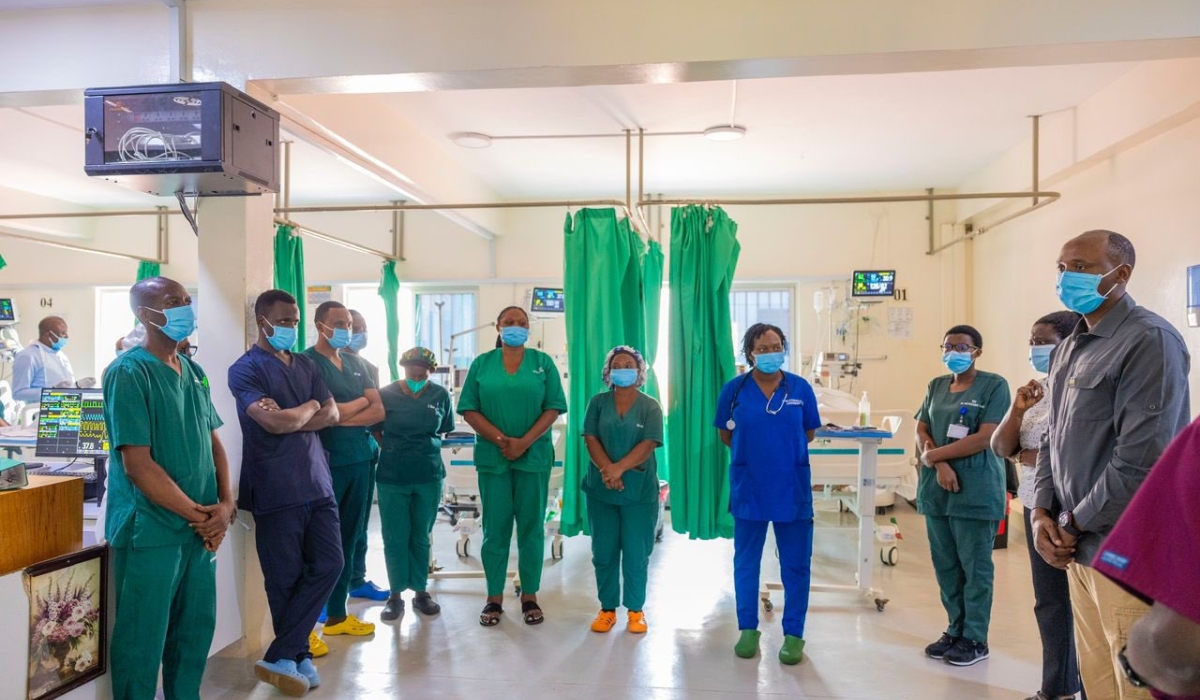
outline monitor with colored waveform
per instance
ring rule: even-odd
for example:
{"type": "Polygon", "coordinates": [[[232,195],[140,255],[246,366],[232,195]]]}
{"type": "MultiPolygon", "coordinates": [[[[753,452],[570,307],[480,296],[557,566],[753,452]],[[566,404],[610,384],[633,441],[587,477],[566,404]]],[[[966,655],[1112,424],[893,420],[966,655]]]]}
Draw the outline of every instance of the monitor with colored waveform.
{"type": "Polygon", "coordinates": [[[101,389],[65,389],[43,388],[39,413],[37,432],[36,455],[40,457],[65,457],[70,458],[105,457],[109,456],[109,439],[104,418],[104,399],[101,389]]]}

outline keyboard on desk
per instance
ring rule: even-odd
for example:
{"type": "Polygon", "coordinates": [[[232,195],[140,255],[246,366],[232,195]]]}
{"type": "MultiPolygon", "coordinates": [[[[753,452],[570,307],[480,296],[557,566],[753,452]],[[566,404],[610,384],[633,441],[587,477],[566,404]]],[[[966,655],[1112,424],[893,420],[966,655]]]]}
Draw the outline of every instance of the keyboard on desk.
{"type": "Polygon", "coordinates": [[[68,463],[48,464],[33,462],[26,462],[26,475],[35,475],[68,478],[81,478],[86,482],[96,482],[96,475],[94,469],[89,465],[84,465],[68,463]],[[73,465],[75,469],[67,469],[73,465]]]}

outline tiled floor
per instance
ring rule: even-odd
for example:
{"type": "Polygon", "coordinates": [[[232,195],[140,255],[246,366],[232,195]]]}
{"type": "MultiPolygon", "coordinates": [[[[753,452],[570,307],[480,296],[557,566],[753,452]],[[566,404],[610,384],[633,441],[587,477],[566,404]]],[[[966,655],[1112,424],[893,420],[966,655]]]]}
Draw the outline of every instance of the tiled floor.
{"type": "MultiPolygon", "coordinates": [[[[476,618],[484,600],[482,580],[437,581],[430,588],[444,610],[437,618],[421,618],[410,608],[397,624],[378,623],[382,604],[352,601],[352,612],[380,624],[373,638],[330,638],[331,654],[316,662],[324,683],[308,697],[371,699],[545,698],[557,700],[795,697],[877,700],[900,698],[1021,699],[1038,689],[1040,649],[1033,617],[1028,558],[1018,510],[1014,515],[1010,549],[996,551],[996,593],[991,634],[991,659],[963,670],[924,658],[921,649],[943,632],[945,621],[931,567],[922,518],[900,500],[895,510],[904,536],[897,568],[876,567],[876,580],[891,601],[881,614],[870,601],[848,593],[814,593],[808,617],[806,659],[799,667],[784,667],[774,658],[783,635],[779,626],[782,596],[777,592],[775,612],[762,615],[762,655],[754,660],[736,659],[731,648],[737,637],[731,574],[731,541],[691,541],[670,531],[653,556],[647,615],[652,629],[644,637],[624,633],[624,620],[607,636],[590,632],[588,626],[598,607],[587,537],[567,539],[562,561],[547,561],[540,599],[548,620],[537,628],[522,625],[514,597],[506,601],[506,613],[498,628],[482,628],[476,618]]],[[[855,519],[824,503],[820,505],[813,581],[820,583],[851,583],[855,519]]],[[[275,689],[256,683],[250,665],[258,657],[232,646],[210,661],[205,684],[205,700],[280,698],[275,689]]],[[[435,528],[436,558],[448,569],[479,568],[478,559],[459,560],[454,553],[455,536],[443,517],[435,528]]],[[[373,521],[369,569],[375,581],[386,585],[377,517],[373,521]]],[[[778,563],[769,553],[764,560],[764,578],[778,580],[778,563]]],[[[478,552],[479,534],[471,550],[478,552]]]]}

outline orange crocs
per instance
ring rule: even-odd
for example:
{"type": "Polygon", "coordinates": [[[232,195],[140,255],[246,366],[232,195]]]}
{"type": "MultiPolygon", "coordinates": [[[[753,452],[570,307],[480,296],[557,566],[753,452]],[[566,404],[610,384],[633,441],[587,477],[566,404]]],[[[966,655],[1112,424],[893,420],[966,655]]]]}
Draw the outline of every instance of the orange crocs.
{"type": "Polygon", "coordinates": [[[591,630],[600,633],[607,633],[615,626],[617,617],[615,611],[601,610],[591,624],[591,630]]]}
{"type": "Polygon", "coordinates": [[[644,613],[640,611],[629,611],[627,617],[627,632],[637,634],[645,634],[648,630],[648,625],[644,613]]]}

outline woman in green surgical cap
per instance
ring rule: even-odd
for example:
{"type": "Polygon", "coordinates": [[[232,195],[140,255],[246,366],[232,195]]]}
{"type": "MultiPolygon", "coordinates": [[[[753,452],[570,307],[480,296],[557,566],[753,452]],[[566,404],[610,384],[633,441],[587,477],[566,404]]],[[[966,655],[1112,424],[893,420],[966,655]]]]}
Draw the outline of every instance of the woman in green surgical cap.
{"type": "Polygon", "coordinates": [[[628,346],[618,346],[608,353],[602,374],[603,380],[610,389],[592,398],[587,409],[583,433],[591,462],[583,483],[592,538],[593,560],[601,609],[591,626],[593,632],[609,632],[617,622],[616,609],[623,601],[627,611],[627,631],[634,634],[646,633],[648,625],[643,611],[646,595],[649,559],[654,544],[658,513],[659,486],[654,451],[663,444],[663,416],[659,403],[639,390],[646,378],[646,362],[638,351],[628,346]]]}
{"type": "Polygon", "coordinates": [[[399,362],[404,368],[406,378],[381,389],[379,393],[385,409],[385,418],[379,438],[381,450],[377,472],[377,488],[386,566],[389,580],[390,596],[380,619],[395,621],[403,614],[405,603],[401,596],[405,590],[414,590],[413,607],[422,614],[433,615],[441,611],[426,590],[430,557],[430,532],[436,518],[445,471],[441,453],[442,436],[454,429],[454,416],[449,395],[445,389],[428,381],[429,375],[436,367],[436,357],[428,349],[417,347],[404,352],[399,362]]]}

